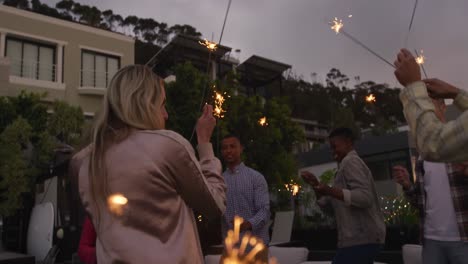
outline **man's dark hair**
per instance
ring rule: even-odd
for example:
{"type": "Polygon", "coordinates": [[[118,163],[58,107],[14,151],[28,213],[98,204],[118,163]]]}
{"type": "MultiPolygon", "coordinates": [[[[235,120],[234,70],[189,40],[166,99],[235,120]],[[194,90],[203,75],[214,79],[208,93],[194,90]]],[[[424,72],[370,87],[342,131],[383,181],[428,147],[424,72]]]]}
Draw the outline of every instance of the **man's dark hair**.
{"type": "Polygon", "coordinates": [[[233,134],[229,134],[225,136],[222,138],[222,140],[230,138],[234,138],[238,140],[241,144],[242,146],[242,143],[240,139],[237,135],[233,134]]]}
{"type": "Polygon", "coordinates": [[[329,139],[333,138],[334,137],[341,137],[349,140],[354,143],[355,139],[354,133],[353,133],[352,129],[345,127],[341,127],[333,130],[329,135],[329,139]]]}

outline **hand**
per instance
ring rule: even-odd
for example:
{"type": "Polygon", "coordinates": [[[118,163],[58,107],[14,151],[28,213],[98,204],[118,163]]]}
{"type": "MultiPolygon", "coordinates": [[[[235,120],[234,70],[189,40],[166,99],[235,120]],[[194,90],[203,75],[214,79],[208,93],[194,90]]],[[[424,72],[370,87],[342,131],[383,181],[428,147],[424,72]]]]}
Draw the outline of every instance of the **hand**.
{"type": "Polygon", "coordinates": [[[394,166],[392,169],[392,174],[395,181],[399,184],[406,190],[410,188],[411,187],[411,183],[410,179],[409,174],[406,168],[402,166],[394,166]]]}
{"type": "Polygon", "coordinates": [[[240,226],[240,232],[249,231],[253,230],[252,229],[252,226],[250,222],[246,221],[244,221],[240,226]]]}
{"type": "Polygon", "coordinates": [[[301,173],[301,177],[303,178],[305,182],[309,184],[313,187],[319,185],[320,183],[315,175],[307,171],[302,171],[301,173]]]}
{"type": "Polygon", "coordinates": [[[314,191],[318,194],[321,195],[332,195],[333,190],[332,187],[331,187],[327,185],[322,183],[318,183],[317,185],[313,186],[314,191]]]}
{"type": "Polygon", "coordinates": [[[466,161],[461,163],[455,164],[453,166],[455,171],[459,171],[463,173],[463,175],[468,177],[468,161],[466,161]]]}
{"type": "Polygon", "coordinates": [[[433,98],[444,98],[442,99],[448,98],[453,99],[457,96],[460,91],[459,89],[452,85],[441,80],[437,79],[426,79],[424,80],[423,80],[426,85],[429,95],[433,98]]]}
{"type": "Polygon", "coordinates": [[[216,120],[213,116],[213,107],[208,104],[204,106],[202,116],[198,119],[197,123],[196,128],[198,143],[209,143],[214,129],[216,125],[216,120]]]}
{"type": "Polygon", "coordinates": [[[394,73],[397,79],[401,85],[406,86],[414,82],[421,80],[421,76],[420,67],[411,53],[407,49],[403,49],[398,53],[397,59],[394,63],[396,69],[394,73]]]}

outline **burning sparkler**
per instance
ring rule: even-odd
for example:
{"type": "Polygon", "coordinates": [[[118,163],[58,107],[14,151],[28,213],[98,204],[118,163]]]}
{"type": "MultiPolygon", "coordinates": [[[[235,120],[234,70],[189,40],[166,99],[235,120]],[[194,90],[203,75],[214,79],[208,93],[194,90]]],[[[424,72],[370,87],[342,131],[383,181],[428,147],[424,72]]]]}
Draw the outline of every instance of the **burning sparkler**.
{"type": "Polygon", "coordinates": [[[218,45],[218,44],[212,41],[210,41],[206,39],[203,40],[205,41],[199,41],[199,45],[200,44],[204,46],[211,52],[216,50],[218,45]]]}
{"type": "Polygon", "coordinates": [[[421,50],[420,54],[415,58],[417,63],[420,65],[424,64],[425,60],[425,56],[423,54],[423,50],[421,50]]]}
{"type": "Polygon", "coordinates": [[[262,126],[268,126],[267,119],[266,117],[263,117],[259,119],[258,123],[262,126]]]}
{"type": "Polygon", "coordinates": [[[296,196],[298,194],[301,187],[300,185],[296,183],[292,180],[291,179],[291,183],[287,184],[285,184],[285,188],[290,192],[291,192],[293,196],[296,196]]]}
{"type": "Polygon", "coordinates": [[[335,17],[333,21],[329,23],[331,25],[331,29],[337,34],[340,33],[357,44],[387,64],[394,68],[394,65],[380,55],[376,52],[371,49],[366,45],[362,42],[348,33],[344,30],[341,29],[344,27],[342,20],[335,17]]]}
{"type": "MultiPolygon", "coordinates": [[[[248,233],[244,235],[241,240],[240,235],[240,227],[244,221],[241,217],[235,215],[234,222],[234,230],[229,230],[225,239],[226,255],[222,261],[223,264],[245,264],[262,263],[255,259],[255,256],[260,252],[266,248],[265,244],[259,239],[255,237],[248,233]],[[245,252],[249,246],[251,248],[250,252],[245,252]]],[[[270,264],[277,263],[275,259],[270,259],[270,264]]]]}
{"type": "Polygon", "coordinates": [[[426,79],[428,78],[427,75],[425,68],[423,64],[425,63],[425,56],[423,55],[423,51],[422,49],[419,55],[418,52],[415,48],[416,59],[415,57],[416,62],[420,65],[420,66],[426,79]]]}
{"type": "Polygon", "coordinates": [[[331,20],[331,29],[336,32],[336,34],[340,33],[340,31],[343,27],[344,25],[341,19],[338,19],[336,16],[332,22],[331,20]]]}
{"type": "Polygon", "coordinates": [[[225,97],[227,92],[221,93],[215,90],[214,93],[214,107],[213,114],[218,118],[223,118],[226,111],[223,107],[223,105],[226,99],[225,97]]]}
{"type": "Polygon", "coordinates": [[[107,201],[109,210],[113,213],[119,216],[121,216],[122,215],[126,205],[127,205],[128,201],[128,199],[124,196],[121,194],[117,194],[114,194],[108,197],[107,201]]]}
{"type": "Polygon", "coordinates": [[[369,94],[365,99],[366,99],[366,102],[370,103],[374,103],[376,102],[376,98],[373,94],[369,94]]]}

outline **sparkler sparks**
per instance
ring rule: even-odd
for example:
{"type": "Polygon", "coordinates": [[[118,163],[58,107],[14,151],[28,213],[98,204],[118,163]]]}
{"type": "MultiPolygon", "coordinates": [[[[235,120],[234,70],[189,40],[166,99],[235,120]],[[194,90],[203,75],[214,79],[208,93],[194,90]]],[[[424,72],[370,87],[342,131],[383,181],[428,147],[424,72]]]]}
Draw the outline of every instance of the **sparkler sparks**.
{"type": "Polygon", "coordinates": [[[415,53],[417,57],[415,58],[416,62],[417,63],[419,64],[421,68],[426,79],[428,78],[424,65],[425,61],[425,56],[423,54],[423,50],[420,51],[420,54],[418,54],[418,52],[415,48],[415,53]]]}
{"type": "Polygon", "coordinates": [[[285,188],[290,192],[291,192],[293,196],[296,196],[298,194],[301,187],[300,185],[296,183],[292,180],[291,179],[291,183],[287,184],[285,184],[285,188]]]}
{"type": "Polygon", "coordinates": [[[213,115],[217,117],[218,118],[223,118],[226,111],[223,107],[223,105],[226,100],[225,95],[226,97],[226,92],[222,93],[219,92],[215,90],[214,93],[213,97],[214,99],[214,104],[213,115]]]}
{"type": "Polygon", "coordinates": [[[206,39],[203,40],[205,41],[199,41],[199,45],[200,44],[204,46],[210,51],[211,51],[211,52],[216,50],[218,45],[218,44],[212,41],[210,41],[206,39]]]}
{"type": "Polygon", "coordinates": [[[263,117],[259,119],[258,123],[262,126],[268,126],[267,119],[266,117],[263,117]]]}
{"type": "Polygon", "coordinates": [[[365,99],[366,99],[366,102],[370,103],[374,103],[376,102],[376,98],[373,94],[369,94],[365,99]]]}
{"type": "Polygon", "coordinates": [[[121,194],[117,194],[110,195],[107,200],[109,210],[113,213],[119,216],[121,216],[128,202],[128,199],[124,196],[121,194]]]}
{"type": "MultiPolygon", "coordinates": [[[[244,235],[240,240],[240,227],[244,221],[241,217],[235,215],[234,222],[234,230],[229,230],[225,239],[226,254],[222,262],[224,264],[247,264],[262,263],[255,259],[257,254],[266,248],[265,244],[259,239],[255,237],[248,233],[244,235]],[[251,248],[250,252],[245,252],[249,246],[251,248]]],[[[275,259],[270,259],[269,264],[277,263],[275,259]]]]}
{"type": "Polygon", "coordinates": [[[333,21],[330,22],[331,26],[331,29],[336,32],[336,34],[340,33],[340,31],[343,27],[344,25],[341,19],[338,19],[336,16],[333,21]]]}
{"type": "Polygon", "coordinates": [[[415,58],[417,63],[420,65],[424,64],[425,60],[425,56],[423,54],[423,50],[421,50],[420,54],[415,58]]]}

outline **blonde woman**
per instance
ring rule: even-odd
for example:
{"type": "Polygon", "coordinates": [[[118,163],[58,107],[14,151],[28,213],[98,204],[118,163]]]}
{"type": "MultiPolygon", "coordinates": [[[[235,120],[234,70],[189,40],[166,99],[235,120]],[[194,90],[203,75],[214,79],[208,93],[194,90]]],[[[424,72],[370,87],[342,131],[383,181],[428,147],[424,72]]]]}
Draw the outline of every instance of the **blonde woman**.
{"type": "Polygon", "coordinates": [[[147,67],[139,65],[132,65],[119,70],[111,81],[104,99],[103,109],[94,127],[92,147],[79,170],[79,191],[84,206],[91,217],[97,233],[96,250],[98,264],[113,263],[204,263],[192,208],[208,216],[222,215],[225,209],[225,186],[221,173],[221,165],[219,159],[215,158],[210,140],[216,122],[212,114],[212,106],[206,105],[196,127],[199,161],[189,142],[173,131],[164,130],[168,115],[165,108],[165,92],[162,80],[147,67]],[[124,202],[113,207],[108,204],[108,198],[116,194],[123,198],[124,202]]]}

